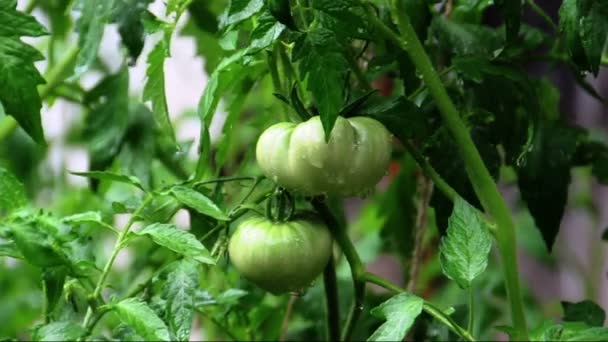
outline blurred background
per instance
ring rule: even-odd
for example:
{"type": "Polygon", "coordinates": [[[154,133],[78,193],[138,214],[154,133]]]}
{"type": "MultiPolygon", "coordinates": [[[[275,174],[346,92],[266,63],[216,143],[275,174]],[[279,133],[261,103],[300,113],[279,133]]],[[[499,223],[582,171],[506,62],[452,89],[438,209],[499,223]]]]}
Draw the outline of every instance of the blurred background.
{"type": "MultiPolygon", "coordinates": [[[[502,178],[501,189],[508,199],[517,219],[520,263],[522,281],[530,299],[541,304],[541,311],[551,317],[560,317],[560,301],[594,300],[608,312],[608,242],[601,236],[608,228],[608,187],[598,185],[588,169],[574,169],[568,204],[552,254],[548,254],[530,216],[521,204],[516,184],[509,180],[509,174],[502,178]]],[[[39,150],[20,130],[0,139],[0,165],[19,171],[19,177],[38,187],[37,204],[43,208],[55,205],[64,189],[85,189],[88,185],[86,179],[68,174],[67,170],[88,170],[88,148],[72,140],[72,129],[82,121],[82,107],[58,98],[52,105],[45,105],[42,114],[43,125],[49,146],[47,150],[39,150]]],[[[168,105],[179,141],[192,141],[193,146],[197,146],[200,124],[194,112],[213,66],[197,55],[202,43],[187,34],[193,23],[184,17],[179,32],[172,40],[171,57],[165,61],[166,89],[168,105]]],[[[590,129],[594,135],[604,142],[608,141],[608,108],[577,86],[568,70],[547,69],[542,63],[528,65],[530,72],[548,77],[561,91],[560,109],[563,116],[573,123],[590,129]]],[[[356,198],[346,201],[346,213],[364,260],[372,271],[402,284],[399,261],[389,255],[376,255],[380,242],[379,235],[373,233],[374,215],[380,208],[368,204],[368,200],[356,198]]],[[[105,31],[100,53],[104,64],[111,72],[121,68],[123,54],[118,47],[120,39],[115,25],[109,25],[105,31]]],[[[142,56],[129,70],[131,94],[139,98],[142,92],[146,65],[142,56]]],[[[597,78],[588,77],[587,81],[603,96],[608,96],[608,73],[604,67],[597,78]]],[[[226,115],[220,103],[220,112],[215,117],[211,128],[212,140],[219,138],[226,115]]],[[[557,11],[562,1],[536,0],[557,22],[557,11]]],[[[82,85],[86,90],[96,84],[104,74],[93,71],[85,75],[82,85]]],[[[543,21],[533,13],[526,11],[526,20],[536,26],[548,29],[543,21]]],[[[447,298],[453,298],[459,295],[458,289],[448,287],[435,294],[447,298]]],[[[155,1],[149,9],[161,17],[165,7],[161,1],[155,1]]],[[[390,172],[378,189],[380,194],[396,176],[396,172],[390,172]]],[[[36,10],[32,13],[48,28],[49,18],[41,11],[36,10]]],[[[498,286],[500,281],[499,265],[487,281],[498,286]]],[[[188,215],[182,212],[175,218],[181,226],[188,226],[188,215]]],[[[248,124],[239,122],[234,125],[243,125],[237,136],[250,134],[248,124]]],[[[141,55],[146,56],[156,40],[148,39],[141,55]]],[[[0,302],[0,321],[5,322],[3,315],[12,311],[0,302]]],[[[498,22],[499,18],[496,13],[488,13],[486,20],[490,23],[498,22]]],[[[22,303],[33,305],[39,298],[24,298],[22,303]]],[[[28,0],[18,0],[18,7],[23,10],[28,0]]],[[[26,41],[42,48],[40,39],[26,41]]],[[[194,330],[193,340],[202,338],[201,332],[194,330]]],[[[196,159],[196,148],[191,148],[189,158],[196,159]]],[[[428,268],[438,267],[437,262],[429,261],[428,268]]],[[[45,61],[37,64],[40,70],[45,70],[45,61]]],[[[347,278],[348,270],[341,266],[340,271],[347,278]]],[[[435,230],[431,217],[429,221],[430,230],[435,230]]],[[[0,263],[6,263],[10,270],[10,262],[2,258],[0,263]]]]}

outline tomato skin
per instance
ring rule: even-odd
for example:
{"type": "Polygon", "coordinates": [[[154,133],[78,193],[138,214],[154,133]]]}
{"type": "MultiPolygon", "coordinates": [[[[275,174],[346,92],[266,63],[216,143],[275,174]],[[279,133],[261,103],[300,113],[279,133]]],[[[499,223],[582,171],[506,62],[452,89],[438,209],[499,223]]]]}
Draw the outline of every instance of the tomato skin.
{"type": "Polygon", "coordinates": [[[310,213],[298,213],[290,221],[282,222],[274,222],[260,215],[254,215],[246,218],[238,224],[237,229],[231,237],[228,249],[231,262],[239,272],[243,276],[261,288],[275,294],[298,291],[308,286],[323,270],[332,255],[332,240],[331,235],[326,226],[314,215],[310,213]]]}
{"type": "Polygon", "coordinates": [[[329,142],[325,143],[325,136],[319,115],[299,124],[285,122],[276,124],[265,130],[258,140],[256,148],[257,161],[264,174],[278,184],[294,193],[311,196],[325,194],[348,196],[362,194],[371,190],[386,173],[390,160],[392,148],[391,144],[392,136],[384,126],[377,120],[367,117],[338,118],[332,131],[329,142]]]}

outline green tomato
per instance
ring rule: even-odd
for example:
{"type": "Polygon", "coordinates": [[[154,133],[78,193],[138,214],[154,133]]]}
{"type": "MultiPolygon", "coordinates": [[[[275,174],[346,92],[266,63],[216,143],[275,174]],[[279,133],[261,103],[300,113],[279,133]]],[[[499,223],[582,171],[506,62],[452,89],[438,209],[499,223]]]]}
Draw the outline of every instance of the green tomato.
{"type": "Polygon", "coordinates": [[[325,135],[319,116],[315,116],[305,122],[299,124],[284,122],[273,125],[264,131],[257,142],[256,153],[257,162],[265,175],[276,183],[294,193],[311,196],[325,194],[348,196],[362,194],[371,190],[381,179],[386,174],[391,155],[391,133],[378,121],[369,117],[338,118],[331,133],[329,142],[325,142],[325,135]]]}
{"type": "Polygon", "coordinates": [[[321,273],[331,257],[332,251],[332,240],[331,235],[326,226],[312,213],[301,213],[295,215],[290,221],[282,222],[274,222],[260,215],[250,216],[239,223],[235,232],[231,237],[228,249],[231,262],[239,272],[243,276],[258,286],[274,294],[298,291],[308,286],[321,273]]]}

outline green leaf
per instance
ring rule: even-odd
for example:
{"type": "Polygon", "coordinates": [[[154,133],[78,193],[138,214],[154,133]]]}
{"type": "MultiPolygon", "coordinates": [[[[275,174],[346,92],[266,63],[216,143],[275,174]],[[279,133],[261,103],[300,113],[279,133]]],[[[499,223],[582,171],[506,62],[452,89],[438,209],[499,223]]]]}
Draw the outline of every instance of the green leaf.
{"type": "Polygon", "coordinates": [[[248,48],[252,53],[266,48],[272,45],[280,36],[285,29],[285,25],[277,21],[270,13],[265,11],[258,18],[256,26],[251,33],[251,41],[248,48]]]}
{"type": "Polygon", "coordinates": [[[476,54],[486,56],[494,56],[502,47],[503,42],[497,31],[491,29],[485,26],[466,24],[460,24],[439,16],[432,21],[432,29],[438,40],[442,50],[448,51],[457,56],[476,54]]]}
{"type": "Polygon", "coordinates": [[[211,256],[209,252],[201,242],[197,240],[195,236],[188,232],[177,228],[174,224],[168,224],[155,223],[138,230],[133,233],[140,236],[146,235],[150,236],[155,243],[182,255],[193,258],[199,262],[207,264],[215,264],[215,260],[211,256]]]}
{"type": "Polygon", "coordinates": [[[7,0],[0,3],[0,66],[0,102],[7,114],[13,116],[19,124],[35,142],[44,145],[45,141],[40,115],[42,105],[37,86],[46,83],[33,63],[44,59],[41,53],[36,49],[20,40],[21,36],[38,37],[48,34],[45,28],[37,22],[34,17],[16,10],[16,0],[7,0]]]}
{"type": "Polygon", "coordinates": [[[300,77],[307,82],[307,88],[313,95],[318,105],[322,124],[324,129],[326,141],[328,141],[339,112],[343,104],[343,88],[345,72],[348,68],[348,63],[342,53],[341,48],[333,32],[322,27],[313,27],[305,34],[301,34],[295,44],[292,57],[294,61],[299,61],[300,77]]]}
{"type": "Polygon", "coordinates": [[[192,189],[182,186],[176,186],[171,189],[172,195],[183,204],[195,210],[201,214],[209,216],[218,220],[225,221],[229,220],[228,216],[210,199],[206,196],[192,189]]]}
{"type": "Polygon", "coordinates": [[[129,90],[129,76],[127,68],[122,68],[118,73],[107,76],[103,79],[92,89],[87,93],[84,99],[84,103],[90,110],[85,120],[85,126],[82,134],[86,139],[91,160],[91,170],[102,170],[106,168],[119,152],[128,127],[130,118],[128,88],[129,90]]]}
{"type": "Polygon", "coordinates": [[[488,228],[488,224],[476,209],[461,198],[456,198],[453,211],[449,219],[448,224],[447,235],[442,238],[440,249],[440,260],[443,272],[447,277],[457,282],[461,288],[469,288],[473,280],[478,276],[486,269],[488,261],[488,256],[492,246],[492,239],[488,228]]]}
{"type": "Polygon", "coordinates": [[[270,0],[265,3],[269,12],[276,20],[290,29],[296,31],[298,30],[297,26],[293,18],[291,11],[290,0],[270,0]]]}
{"type": "Polygon", "coordinates": [[[379,121],[396,137],[403,142],[412,139],[416,140],[432,135],[433,129],[429,123],[430,115],[410,101],[405,97],[402,96],[390,99],[381,98],[381,101],[372,103],[362,109],[360,113],[355,112],[353,115],[365,115],[373,118],[379,121]]]}
{"type": "Polygon", "coordinates": [[[161,39],[148,55],[146,74],[147,78],[144,86],[143,97],[143,101],[151,101],[154,120],[163,137],[169,140],[172,145],[177,148],[174,130],[170,120],[165,90],[164,61],[167,56],[169,56],[169,51],[166,40],[161,39]]]}
{"type": "Polygon", "coordinates": [[[62,296],[64,286],[67,274],[67,271],[65,267],[54,267],[50,268],[45,268],[42,273],[43,292],[46,299],[46,309],[48,313],[52,313],[57,304],[62,296]]]}
{"type": "Polygon", "coordinates": [[[240,22],[250,18],[251,17],[262,9],[264,2],[263,0],[230,0],[229,4],[226,10],[222,15],[220,19],[220,29],[224,29],[226,27],[240,22]]]}
{"type": "Polygon", "coordinates": [[[543,123],[539,128],[532,149],[526,156],[525,165],[517,169],[519,187],[522,198],[526,203],[536,225],[541,232],[547,249],[551,250],[556,236],[559,231],[560,224],[568,198],[568,188],[571,180],[570,169],[582,132],[577,128],[551,123],[543,123]]]}
{"type": "Polygon", "coordinates": [[[15,244],[11,242],[7,243],[0,243],[0,256],[4,256],[11,257],[17,259],[24,259],[24,257],[19,250],[15,244]]]}
{"type": "Polygon", "coordinates": [[[167,276],[167,281],[163,287],[162,296],[166,303],[165,320],[168,324],[169,330],[174,338],[179,341],[189,341],[191,332],[194,310],[194,299],[195,291],[199,286],[199,275],[198,264],[188,259],[182,259],[171,264],[167,269],[171,270],[167,276]]]}
{"type": "Polygon", "coordinates": [[[66,265],[70,264],[66,251],[57,241],[57,227],[48,227],[40,226],[36,220],[29,219],[28,222],[19,223],[15,223],[10,226],[12,233],[12,238],[21,253],[28,262],[36,266],[44,268],[48,267],[66,265]]]}
{"type": "Polygon", "coordinates": [[[118,24],[118,31],[121,37],[123,45],[127,47],[131,60],[130,64],[134,64],[141,53],[144,45],[144,27],[143,20],[144,16],[150,15],[146,10],[148,6],[153,0],[119,0],[113,15],[113,21],[118,24]]]}
{"type": "Polygon", "coordinates": [[[73,78],[77,78],[89,69],[97,57],[99,46],[102,39],[105,26],[110,20],[114,6],[115,0],[78,0],[74,7],[80,11],[80,16],[76,23],[76,30],[79,35],[79,41],[80,51],[77,59],[73,78]]]}
{"type": "Polygon", "coordinates": [[[82,176],[95,179],[111,181],[128,184],[136,187],[145,192],[145,190],[141,182],[137,177],[133,176],[125,175],[112,172],[108,171],[90,171],[86,172],[69,172],[75,175],[82,176]]]}
{"type": "Polygon", "coordinates": [[[36,341],[75,341],[85,334],[85,329],[78,323],[71,321],[57,321],[36,328],[33,334],[32,339],[36,341]]]}
{"type": "Polygon", "coordinates": [[[62,221],[68,223],[99,223],[103,221],[102,217],[100,212],[96,211],[88,211],[86,212],[80,213],[68,216],[62,218],[62,221]]]}
{"type": "Polygon", "coordinates": [[[147,304],[139,299],[135,298],[129,298],[117,303],[112,306],[117,315],[123,323],[134,329],[135,332],[146,340],[157,341],[169,341],[171,340],[168,328],[165,324],[147,304]]]}
{"type": "Polygon", "coordinates": [[[604,0],[565,0],[562,4],[559,12],[560,20],[559,24],[561,33],[565,36],[566,44],[572,60],[578,67],[582,71],[590,71],[597,75],[602,56],[602,52],[606,43],[608,35],[608,1],[604,0]]]}
{"type": "Polygon", "coordinates": [[[399,341],[403,340],[416,319],[420,314],[424,304],[424,300],[414,295],[407,293],[401,293],[391,298],[377,307],[371,310],[372,315],[379,318],[385,318],[386,322],[381,325],[369,338],[368,341],[399,341]]]}
{"type": "Polygon", "coordinates": [[[28,204],[28,201],[24,186],[14,175],[4,168],[0,167],[0,213],[5,212],[5,213],[24,206],[28,204]]]}
{"type": "Polygon", "coordinates": [[[575,303],[564,301],[561,303],[564,311],[564,321],[575,322],[583,322],[593,327],[602,327],[607,316],[601,306],[590,300],[585,300],[580,302],[575,303]]]}
{"type": "Polygon", "coordinates": [[[496,5],[502,10],[504,18],[506,30],[506,40],[508,44],[512,44],[516,43],[518,36],[521,24],[522,16],[522,1],[496,0],[496,5]]]}
{"type": "Polygon", "coordinates": [[[535,329],[530,332],[530,340],[533,341],[604,341],[608,340],[608,328],[600,327],[590,327],[584,323],[580,322],[567,322],[560,324],[556,324],[550,321],[545,321],[541,326],[535,329]]]}

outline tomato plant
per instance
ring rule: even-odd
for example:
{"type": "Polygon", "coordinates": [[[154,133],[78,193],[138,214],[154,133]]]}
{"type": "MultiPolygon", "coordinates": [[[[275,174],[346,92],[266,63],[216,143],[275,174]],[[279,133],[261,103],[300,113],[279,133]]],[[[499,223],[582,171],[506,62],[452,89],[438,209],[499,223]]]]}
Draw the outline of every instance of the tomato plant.
{"type": "Polygon", "coordinates": [[[168,340],[446,341],[505,340],[608,340],[606,279],[608,153],[606,67],[608,63],[608,0],[165,0],[0,0],[0,340],[168,340]]]}

